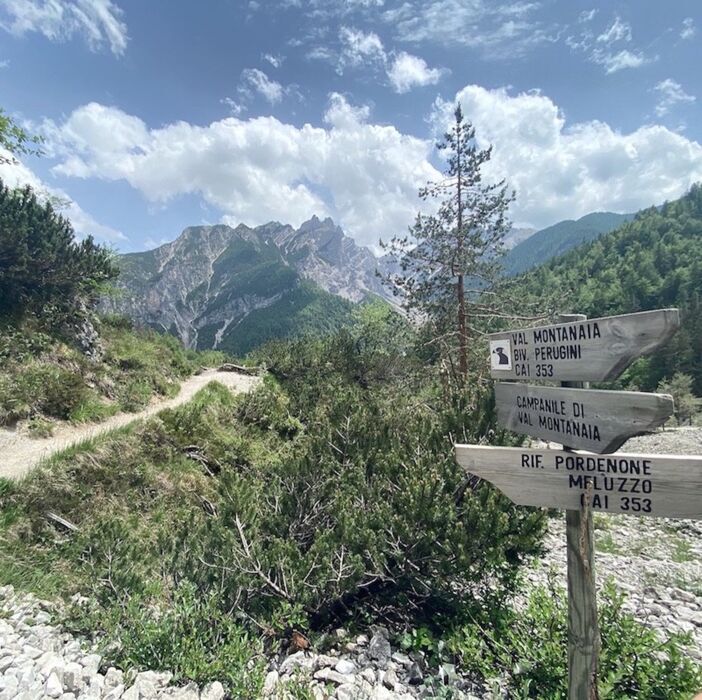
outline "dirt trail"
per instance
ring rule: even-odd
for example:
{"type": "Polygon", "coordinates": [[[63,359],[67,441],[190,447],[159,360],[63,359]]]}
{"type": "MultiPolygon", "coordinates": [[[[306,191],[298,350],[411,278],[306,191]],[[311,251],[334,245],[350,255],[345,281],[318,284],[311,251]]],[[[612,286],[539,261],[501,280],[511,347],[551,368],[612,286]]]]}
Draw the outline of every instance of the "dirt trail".
{"type": "Polygon", "coordinates": [[[167,408],[173,408],[189,401],[199,390],[212,381],[216,381],[237,392],[246,392],[260,382],[259,378],[242,375],[238,373],[208,370],[201,374],[191,377],[182,384],[179,393],[176,397],[158,402],[137,413],[119,413],[100,423],[81,425],[61,425],[55,432],[53,436],[47,439],[35,439],[13,430],[0,429],[0,477],[15,479],[19,479],[46,458],[71,446],[142,419],[152,416],[167,408]]]}

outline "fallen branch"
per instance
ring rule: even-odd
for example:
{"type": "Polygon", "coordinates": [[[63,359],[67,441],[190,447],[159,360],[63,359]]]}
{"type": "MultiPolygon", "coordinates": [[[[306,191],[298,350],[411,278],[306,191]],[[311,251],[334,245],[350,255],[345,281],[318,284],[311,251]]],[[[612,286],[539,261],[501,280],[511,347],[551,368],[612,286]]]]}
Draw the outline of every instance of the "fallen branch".
{"type": "Polygon", "coordinates": [[[80,528],[74,524],[58,515],[52,512],[46,512],[46,518],[60,525],[66,529],[73,532],[79,532],[80,528]]]}
{"type": "Polygon", "coordinates": [[[261,368],[255,367],[247,367],[239,365],[232,363],[225,363],[219,367],[217,371],[235,372],[243,374],[250,376],[258,376],[261,372],[261,368]]]}

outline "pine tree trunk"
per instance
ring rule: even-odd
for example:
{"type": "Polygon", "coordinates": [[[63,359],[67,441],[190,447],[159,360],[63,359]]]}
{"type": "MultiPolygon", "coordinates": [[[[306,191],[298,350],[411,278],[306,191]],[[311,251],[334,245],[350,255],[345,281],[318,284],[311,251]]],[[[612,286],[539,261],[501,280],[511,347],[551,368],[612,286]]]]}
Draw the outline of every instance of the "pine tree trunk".
{"type": "Polygon", "coordinates": [[[459,274],[457,287],[458,303],[458,321],[459,343],[459,371],[462,381],[465,382],[468,373],[467,350],[466,318],[465,309],[465,301],[464,278],[463,274],[459,274]]]}
{"type": "MultiPolygon", "coordinates": [[[[459,351],[459,372],[462,383],[466,382],[468,372],[467,351],[466,322],[464,276],[460,268],[458,272],[457,292],[459,351]]],[[[463,236],[462,186],[461,142],[462,129],[459,122],[456,127],[457,159],[457,233],[458,237],[457,246],[459,265],[462,265],[463,236]]]]}

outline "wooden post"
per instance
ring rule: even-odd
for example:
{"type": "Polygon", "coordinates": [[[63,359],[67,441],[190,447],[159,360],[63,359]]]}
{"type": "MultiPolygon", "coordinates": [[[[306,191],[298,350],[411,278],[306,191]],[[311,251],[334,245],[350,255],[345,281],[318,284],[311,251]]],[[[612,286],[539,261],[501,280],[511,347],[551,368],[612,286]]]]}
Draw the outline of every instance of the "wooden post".
{"type": "MultiPolygon", "coordinates": [[[[568,700],[598,700],[598,666],[600,643],[596,598],[594,560],[593,516],[591,505],[592,486],[591,482],[584,495],[581,510],[566,510],[568,609],[568,700]]],[[[559,322],[563,323],[586,320],[586,316],[582,314],[560,315],[559,322]]],[[[562,382],[561,386],[575,388],[587,388],[584,382],[562,382]]],[[[573,451],[570,447],[563,445],[565,451],[573,451]]]]}

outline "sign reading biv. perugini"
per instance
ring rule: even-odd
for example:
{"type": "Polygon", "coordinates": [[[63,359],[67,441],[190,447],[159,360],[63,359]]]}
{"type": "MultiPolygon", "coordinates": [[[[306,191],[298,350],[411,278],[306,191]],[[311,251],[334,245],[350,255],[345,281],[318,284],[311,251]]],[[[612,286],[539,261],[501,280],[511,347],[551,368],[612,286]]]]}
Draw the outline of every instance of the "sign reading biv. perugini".
{"type": "Polygon", "coordinates": [[[637,358],[650,353],[667,342],[680,326],[678,309],[664,309],[502,332],[489,335],[491,374],[493,378],[503,380],[584,381],[606,381],[614,379],[637,358]]]}
{"type": "Polygon", "coordinates": [[[516,504],[565,509],[568,552],[569,630],[568,641],[569,700],[589,700],[597,695],[598,626],[595,596],[592,512],[702,519],[702,457],[683,457],[670,455],[612,454],[632,436],[651,432],[673,414],[673,398],[664,394],[592,390],[584,387],[582,382],[614,380],[636,359],[664,345],[681,325],[677,308],[593,319],[573,315],[554,325],[501,332],[489,335],[489,358],[492,377],[500,380],[495,389],[498,422],[509,430],[562,444],[564,449],[531,449],[462,445],[455,445],[457,462],[468,472],[491,482],[516,504]],[[566,383],[559,387],[513,383],[508,380],[566,383]]]}

